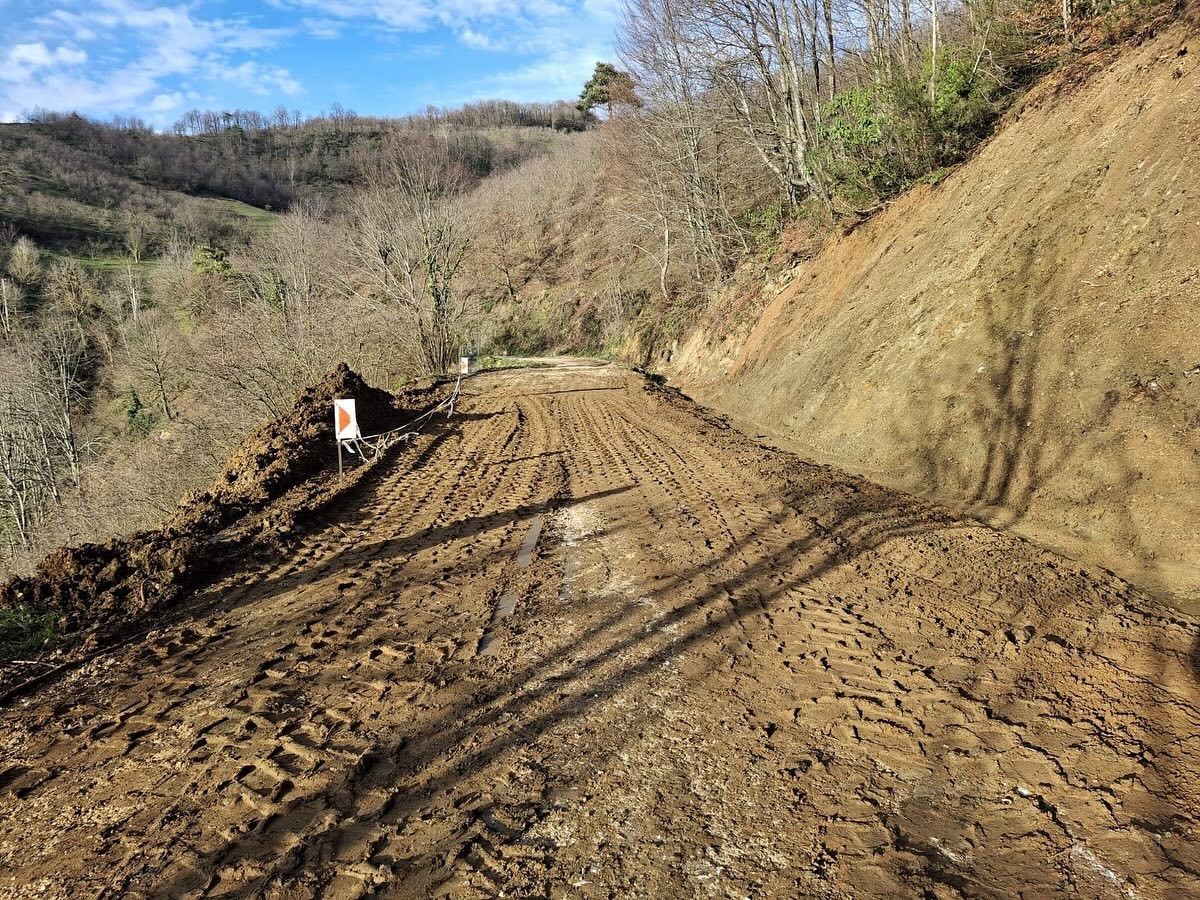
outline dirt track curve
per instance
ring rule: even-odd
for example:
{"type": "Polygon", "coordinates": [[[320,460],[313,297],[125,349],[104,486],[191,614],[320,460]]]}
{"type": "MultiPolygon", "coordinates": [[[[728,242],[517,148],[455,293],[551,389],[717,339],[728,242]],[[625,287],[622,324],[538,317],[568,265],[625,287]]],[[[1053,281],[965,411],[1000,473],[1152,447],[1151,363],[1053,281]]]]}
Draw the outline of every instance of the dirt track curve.
{"type": "Polygon", "coordinates": [[[629,373],[584,363],[471,378],[459,418],[419,441],[302,539],[297,554],[269,569],[232,574],[195,601],[195,616],[98,659],[3,711],[0,775],[0,892],[12,896],[947,897],[1200,897],[1200,619],[1151,604],[1115,579],[865,482],[758,446],[683,400],[629,373]]]}

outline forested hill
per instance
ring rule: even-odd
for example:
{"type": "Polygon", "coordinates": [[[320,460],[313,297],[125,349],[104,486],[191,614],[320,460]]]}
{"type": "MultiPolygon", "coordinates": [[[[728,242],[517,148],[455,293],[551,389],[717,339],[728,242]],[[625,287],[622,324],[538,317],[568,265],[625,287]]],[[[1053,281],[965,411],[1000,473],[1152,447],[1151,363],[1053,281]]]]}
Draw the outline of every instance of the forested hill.
{"type": "Polygon", "coordinates": [[[389,138],[399,133],[414,144],[437,139],[469,178],[477,179],[508,169],[543,152],[556,132],[584,130],[592,120],[569,103],[519,104],[506,101],[487,101],[452,110],[430,109],[420,115],[397,118],[364,118],[336,107],[327,115],[306,119],[281,109],[272,116],[241,110],[187,114],[167,133],[156,132],[137,119],[101,123],[73,114],[37,113],[27,123],[0,125],[0,223],[52,249],[101,256],[114,251],[125,252],[147,232],[221,244],[234,240],[266,212],[287,210],[297,199],[321,197],[324,203],[361,174],[389,138]]]}

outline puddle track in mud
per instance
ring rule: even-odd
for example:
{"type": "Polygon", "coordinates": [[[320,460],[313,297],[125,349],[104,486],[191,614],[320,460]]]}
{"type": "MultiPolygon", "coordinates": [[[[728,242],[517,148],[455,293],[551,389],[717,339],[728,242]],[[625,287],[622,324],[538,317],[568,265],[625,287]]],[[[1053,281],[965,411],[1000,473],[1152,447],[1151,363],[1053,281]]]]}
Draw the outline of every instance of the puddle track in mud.
{"type": "MultiPolygon", "coordinates": [[[[534,519],[524,537],[516,562],[518,568],[523,569],[528,568],[542,528],[542,516],[538,515],[534,519]]],[[[518,600],[516,593],[504,590],[497,598],[491,621],[492,626],[514,614],[518,600]]],[[[499,651],[491,626],[480,639],[478,653],[482,656],[495,656],[499,651]]]]}

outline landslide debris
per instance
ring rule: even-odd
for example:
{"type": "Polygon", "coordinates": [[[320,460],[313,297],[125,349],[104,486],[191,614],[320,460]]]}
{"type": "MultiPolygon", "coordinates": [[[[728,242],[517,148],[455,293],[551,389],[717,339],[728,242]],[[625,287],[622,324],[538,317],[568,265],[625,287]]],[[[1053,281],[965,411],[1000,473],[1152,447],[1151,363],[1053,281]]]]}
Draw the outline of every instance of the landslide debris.
{"type": "Polygon", "coordinates": [[[47,555],[30,577],[16,577],[0,588],[0,608],[21,604],[58,614],[60,632],[88,632],[84,648],[98,646],[150,615],[173,605],[184,592],[217,574],[218,560],[252,539],[265,534],[277,539],[293,529],[300,514],[313,511],[357,481],[352,476],[339,485],[326,477],[336,467],[336,446],[330,438],[331,406],[334,397],[356,398],[359,423],[366,434],[386,430],[407,421],[439,393],[438,383],[423,384],[395,395],[370,385],[343,363],[319,382],[303,390],[283,417],[268,423],[244,440],[209,489],[186,496],[173,516],[160,527],[102,543],[60,548],[47,555]]]}

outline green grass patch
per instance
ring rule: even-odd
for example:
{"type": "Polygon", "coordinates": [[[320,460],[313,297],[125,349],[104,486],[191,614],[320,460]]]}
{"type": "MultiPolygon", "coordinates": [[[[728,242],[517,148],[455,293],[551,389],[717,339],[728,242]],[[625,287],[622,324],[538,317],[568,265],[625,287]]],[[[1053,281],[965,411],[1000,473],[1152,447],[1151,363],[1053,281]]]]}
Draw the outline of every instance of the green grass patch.
{"type": "Polygon", "coordinates": [[[52,646],[58,638],[57,614],[38,610],[26,603],[7,607],[0,607],[0,659],[11,659],[26,655],[36,654],[52,646]]]}
{"type": "Polygon", "coordinates": [[[256,207],[235,199],[221,198],[204,198],[204,202],[212,205],[217,209],[225,213],[232,214],[249,221],[255,227],[265,227],[277,218],[278,213],[256,207]]]}

